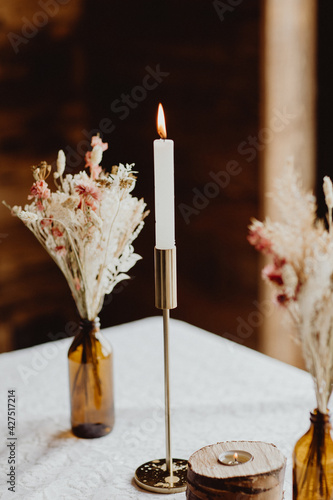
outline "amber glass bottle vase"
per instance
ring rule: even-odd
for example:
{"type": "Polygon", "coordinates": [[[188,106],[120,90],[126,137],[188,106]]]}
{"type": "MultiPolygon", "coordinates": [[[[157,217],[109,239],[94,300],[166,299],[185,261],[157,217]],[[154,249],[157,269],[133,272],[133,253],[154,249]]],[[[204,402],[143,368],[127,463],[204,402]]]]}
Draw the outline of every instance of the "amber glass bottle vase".
{"type": "Polygon", "coordinates": [[[333,443],[331,435],[331,426],[328,413],[324,414],[315,409],[311,415],[311,423],[310,428],[305,435],[301,437],[295,446],[293,456],[293,500],[328,500],[333,499],[333,443]]]}
{"type": "Polygon", "coordinates": [[[99,317],[93,321],[81,320],[79,332],[74,338],[68,353],[71,413],[71,420],[72,430],[75,435],[82,438],[96,438],[108,434],[112,429],[114,422],[114,404],[113,381],[112,349],[100,331],[99,317]]]}

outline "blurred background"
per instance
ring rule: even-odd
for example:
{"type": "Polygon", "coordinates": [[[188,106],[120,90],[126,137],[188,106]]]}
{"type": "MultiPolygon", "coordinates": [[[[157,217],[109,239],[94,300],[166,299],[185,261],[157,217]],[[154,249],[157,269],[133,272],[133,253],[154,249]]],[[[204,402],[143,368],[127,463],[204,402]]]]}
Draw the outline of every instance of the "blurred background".
{"type": "MultiPolygon", "coordinates": [[[[130,272],[132,280],[120,284],[105,304],[100,316],[103,328],[158,314],[154,306],[153,250],[154,246],[153,173],[152,141],[157,137],[155,121],[158,102],[164,103],[169,137],[175,141],[176,235],[178,266],[178,308],[172,312],[172,316],[295,364],[300,364],[297,348],[283,342],[279,332],[286,329],[273,313],[263,314],[268,292],[261,286],[259,257],[246,240],[250,217],[271,213],[264,194],[289,154],[293,154],[308,187],[320,186],[320,178],[331,171],[330,138],[332,103],[332,72],[328,67],[333,45],[331,25],[333,10],[330,0],[323,0],[317,8],[315,0],[240,0],[179,2],[175,0],[159,0],[108,2],[104,0],[0,0],[0,196],[11,205],[25,203],[32,181],[30,166],[44,160],[54,163],[59,148],[67,153],[68,171],[75,172],[82,168],[91,137],[98,131],[109,146],[102,162],[106,170],[116,163],[134,163],[139,172],[135,195],[144,198],[151,211],[144,228],[133,246],[143,258],[130,272]]],[[[65,336],[64,324],[77,319],[76,309],[64,277],[31,233],[5,207],[0,206],[0,349],[4,351],[30,346],[65,336]]]]}

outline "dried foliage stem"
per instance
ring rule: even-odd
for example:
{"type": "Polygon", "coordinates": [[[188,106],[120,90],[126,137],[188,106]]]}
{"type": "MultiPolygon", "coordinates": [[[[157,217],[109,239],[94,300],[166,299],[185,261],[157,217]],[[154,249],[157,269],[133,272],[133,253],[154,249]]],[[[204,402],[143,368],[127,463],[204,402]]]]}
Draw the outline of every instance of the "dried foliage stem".
{"type": "MultiPolygon", "coordinates": [[[[120,202],[121,202],[120,198],[118,198],[117,205],[117,209],[110,226],[109,232],[108,234],[106,248],[108,248],[109,247],[112,231],[116,218],[119,212],[120,206],[120,202]]],[[[98,291],[100,291],[102,279],[102,272],[100,272],[97,279],[97,285],[98,291]]],[[[104,260],[102,265],[102,269],[105,268],[107,257],[107,252],[105,252],[104,260]]],[[[97,292],[96,297],[97,297],[101,296],[97,292]]],[[[97,308],[96,304],[93,305],[97,308]]]]}
{"type": "MultiPolygon", "coordinates": [[[[70,233],[71,230],[63,225],[62,221],[55,219],[48,218],[44,218],[39,221],[48,221],[57,222],[63,227],[67,234],[69,244],[75,256],[76,260],[76,264],[80,272],[82,278],[83,288],[84,289],[86,288],[85,281],[85,274],[83,269],[72,237],[70,233]]],[[[70,276],[66,268],[63,264],[63,262],[55,258],[55,255],[49,252],[50,256],[59,267],[67,280],[70,280],[70,276]]],[[[36,230],[34,226],[28,228],[33,232],[33,233],[42,246],[48,251],[45,238],[42,237],[40,232],[36,230]]],[[[84,308],[79,310],[81,317],[88,316],[89,307],[87,303],[84,308]]],[[[77,294],[75,289],[71,289],[75,302],[77,302],[76,298],[77,294]]],[[[70,286],[70,281],[68,281],[70,286]]]]}

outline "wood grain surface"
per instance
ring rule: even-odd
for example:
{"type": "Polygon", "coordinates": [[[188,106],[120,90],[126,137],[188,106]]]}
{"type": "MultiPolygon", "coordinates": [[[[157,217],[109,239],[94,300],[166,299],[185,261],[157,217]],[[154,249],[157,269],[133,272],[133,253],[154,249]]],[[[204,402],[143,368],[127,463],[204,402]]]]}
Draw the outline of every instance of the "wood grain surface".
{"type": "Polygon", "coordinates": [[[272,444],[260,442],[238,441],[230,441],[207,446],[197,451],[189,459],[187,479],[187,500],[215,500],[223,498],[225,500],[281,500],[283,496],[283,483],[285,471],[286,459],[282,453],[272,444]],[[250,452],[253,456],[253,460],[237,466],[227,466],[219,463],[218,458],[220,454],[229,450],[242,450],[250,452]]]}

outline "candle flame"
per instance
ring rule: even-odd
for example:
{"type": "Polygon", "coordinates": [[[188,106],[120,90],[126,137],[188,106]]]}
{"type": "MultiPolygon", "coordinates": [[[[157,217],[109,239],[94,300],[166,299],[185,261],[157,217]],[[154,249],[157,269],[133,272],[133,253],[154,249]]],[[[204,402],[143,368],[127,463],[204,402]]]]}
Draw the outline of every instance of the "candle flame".
{"type": "Polygon", "coordinates": [[[158,107],[157,122],[157,130],[159,135],[162,139],[166,139],[167,137],[166,127],[165,120],[164,112],[163,107],[161,103],[160,102],[158,107]]]}
{"type": "Polygon", "coordinates": [[[234,460],[234,461],[238,461],[238,454],[236,451],[233,456],[234,460]]]}

